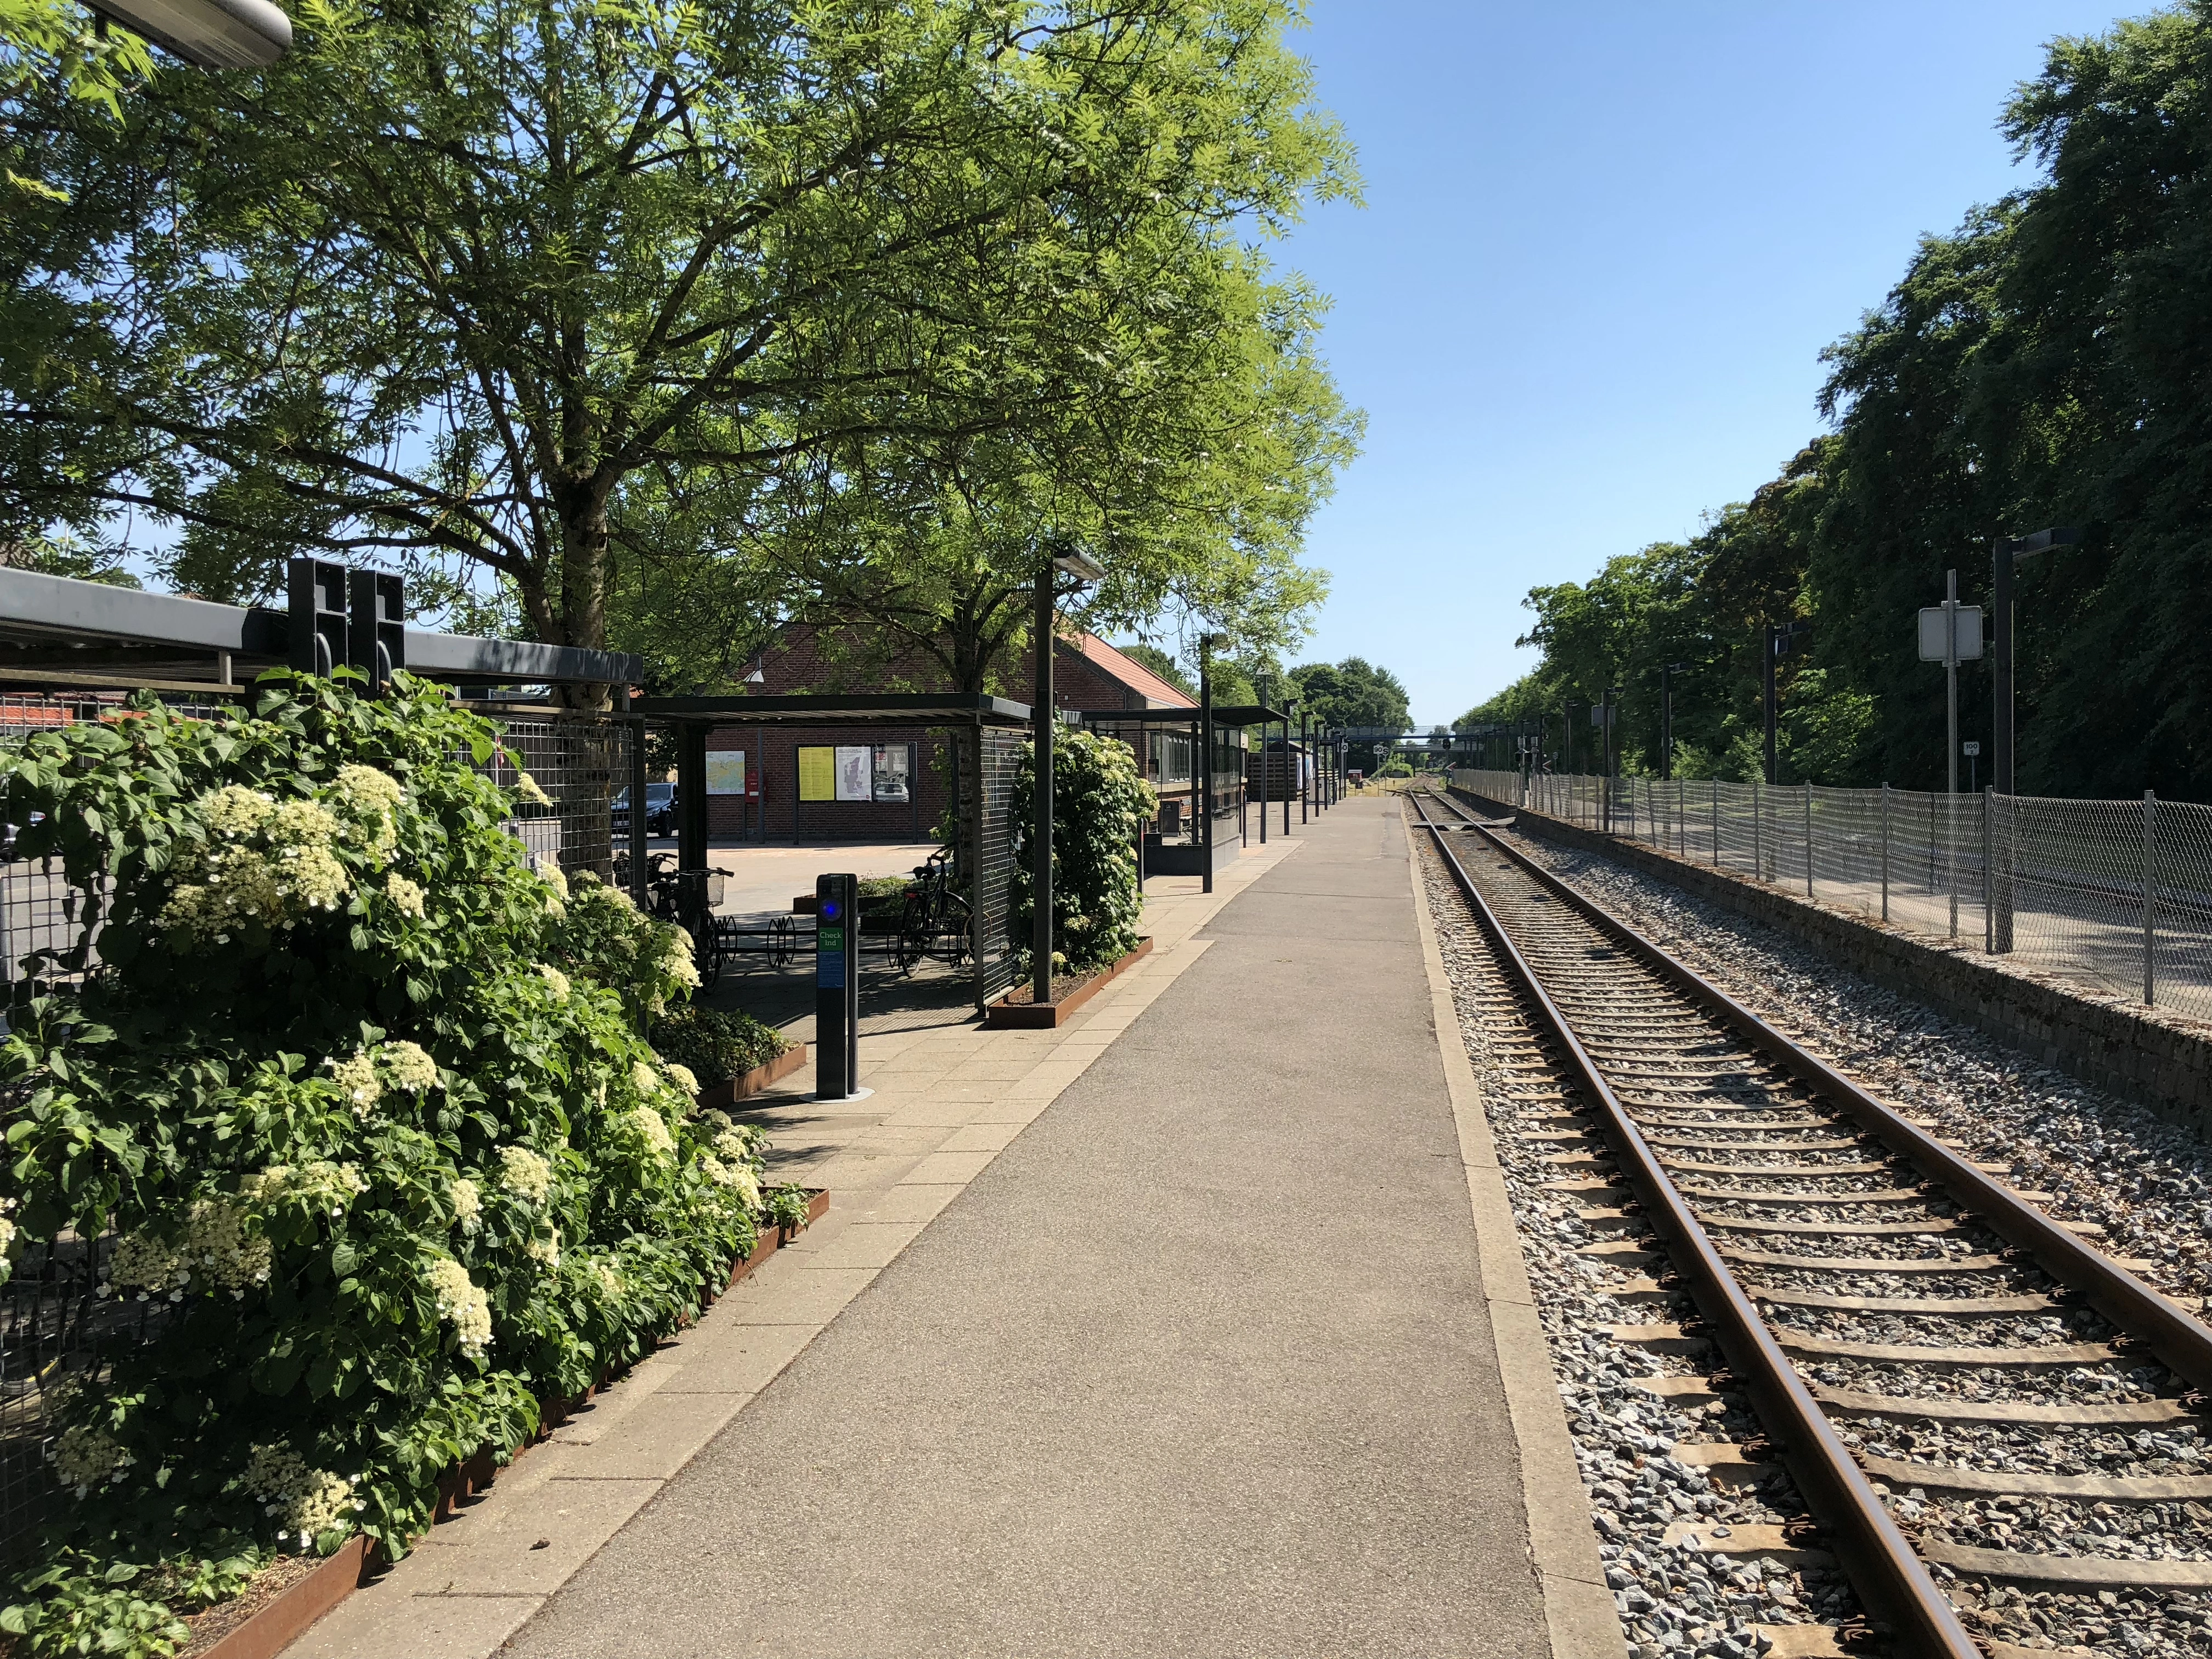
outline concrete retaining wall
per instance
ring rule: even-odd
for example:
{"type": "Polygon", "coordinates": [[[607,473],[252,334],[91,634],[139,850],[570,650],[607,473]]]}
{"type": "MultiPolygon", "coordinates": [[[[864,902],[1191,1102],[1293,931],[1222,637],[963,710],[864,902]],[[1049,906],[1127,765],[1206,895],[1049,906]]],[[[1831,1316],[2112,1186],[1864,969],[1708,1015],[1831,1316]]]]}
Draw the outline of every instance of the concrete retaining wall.
{"type": "Polygon", "coordinates": [[[2212,1129],[2212,1034],[2168,1022],[2152,1012],[2109,1002],[2008,972],[1967,949],[1951,949],[1805,902],[1774,889],[1636,844],[1497,802],[1454,786],[1450,793],[1482,811],[1515,816],[1516,828],[1556,844],[1598,854],[1797,939],[1878,984],[1908,995],[2095,1086],[2142,1104],[2201,1133],[2212,1129]]]}

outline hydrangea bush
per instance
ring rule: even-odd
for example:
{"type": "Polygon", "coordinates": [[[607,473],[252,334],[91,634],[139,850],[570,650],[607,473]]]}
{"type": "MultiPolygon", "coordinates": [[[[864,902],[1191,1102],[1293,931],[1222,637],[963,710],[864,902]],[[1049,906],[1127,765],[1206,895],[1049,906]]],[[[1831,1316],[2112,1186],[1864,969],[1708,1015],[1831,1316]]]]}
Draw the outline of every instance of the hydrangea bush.
{"type": "MultiPolygon", "coordinates": [[[[1054,969],[1074,973],[1108,965],[1137,946],[1142,904],[1136,864],[1136,836],[1158,810],[1158,795],[1139,774],[1134,754],[1125,743],[1079,729],[1066,728],[1054,738],[1054,969]]],[[[1034,820],[1035,750],[1032,744],[1020,752],[1012,780],[1008,810],[1015,836],[1008,924],[1022,974],[1027,974],[1034,932],[1030,839],[1034,820]]]]}
{"type": "Polygon", "coordinates": [[[58,855],[97,921],[97,961],[58,959],[17,998],[0,1056],[9,1254],[61,1233],[112,1240],[101,1293],[149,1316],[150,1340],[109,1345],[100,1370],[49,1387],[52,1468],[68,1495],[0,1619],[30,1652],[170,1653],[185,1634],[176,1613],[234,1590],[272,1550],[330,1550],[359,1530],[398,1555],[428,1527],[441,1475],[487,1446],[502,1459],[535,1432],[542,1400],[575,1395],[696,1310],[702,1286],[752,1249],[763,1218],[793,1209],[792,1193],[763,1194],[755,1135],[718,1114],[695,1117],[691,1080],[639,1036],[646,1022],[696,983],[688,941],[597,881],[536,866],[508,828],[515,803],[479,772],[499,738],[432,686],[403,678],[393,696],[371,701],[324,680],[264,682],[254,713],[187,720],[150,702],[118,718],[33,734],[0,753],[20,856],[58,855]]]}

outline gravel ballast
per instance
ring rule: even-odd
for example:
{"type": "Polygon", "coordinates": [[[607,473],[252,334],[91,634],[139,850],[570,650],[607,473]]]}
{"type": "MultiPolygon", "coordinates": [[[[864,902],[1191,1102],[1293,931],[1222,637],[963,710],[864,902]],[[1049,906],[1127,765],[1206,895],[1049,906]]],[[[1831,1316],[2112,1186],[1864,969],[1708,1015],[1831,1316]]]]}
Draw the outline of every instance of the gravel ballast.
{"type": "MultiPolygon", "coordinates": [[[[1694,1354],[1659,1356],[1613,1337],[1611,1328],[1695,1318],[1686,1300],[1656,1296],[1646,1274],[1665,1275],[1664,1262],[1616,1262],[1581,1250],[1638,1236],[1580,1220],[1578,1202],[1608,1200],[1558,1188],[1577,1142],[1518,1139],[1575,1124],[1528,1068],[1532,1041],[1506,1004],[1487,948],[1426,836],[1418,836],[1422,868],[1469,1052],[1492,1121],[1631,1651],[1639,1654],[1763,1652],[1761,1626],[1844,1622],[1858,1609],[1833,1571],[1718,1556],[1664,1534],[1792,1518],[1802,1507],[1778,1468],[1754,1486],[1721,1485],[1679,1455],[1684,1447],[1757,1434],[1739,1399],[1660,1398],[1634,1386],[1637,1376],[1705,1374],[1714,1362],[1694,1354]]],[[[2100,1242],[2194,1312],[2212,1287],[2212,1200],[2205,1147],[2195,1136],[1836,967],[1804,945],[1595,855],[1515,836],[1516,845],[1894,1104],[1924,1120],[2063,1218],[2102,1231],[2100,1242]]],[[[1883,1496],[1906,1528],[1972,1547],[2112,1559],[2212,1559],[2212,1507],[2197,1504],[2111,1504],[2039,1498],[1984,1498],[1911,1487],[1883,1496]]],[[[1872,1456],[2036,1474],[2148,1476],[2212,1474],[2212,1458],[2193,1425],[2143,1431],[1858,1419],[1845,1423],[1850,1443],[1872,1456]]],[[[1963,1580],[1939,1565],[1936,1574],[1984,1638],[2037,1650],[2160,1655],[2212,1652],[2212,1596],[2163,1590],[2069,1591],[1963,1580]]],[[[1858,1392],[2039,1400],[2142,1400],[2173,1391],[2162,1370],[2123,1362],[2068,1368],[1927,1370],[1810,1358],[1799,1363],[1808,1377],[1858,1392]]],[[[2004,1278],[1762,1269],[1760,1283],[1897,1297],[1991,1295],[2004,1278]]],[[[1946,1322],[1895,1312],[1836,1316],[1816,1309],[1770,1304],[1768,1316],[1803,1332],[1911,1345],[1947,1341],[1946,1322]]],[[[1761,1145],[1803,1164],[1805,1136],[1746,1122],[1743,1150],[1697,1153],[1708,1172],[1677,1175],[1682,1185],[1785,1193],[1802,1182],[1727,1171],[1762,1162],[1761,1145]]],[[[1975,1320],[1976,1340],[2016,1347],[2100,1341],[2112,1334],[2094,1316],[2070,1308],[1975,1320]]],[[[1741,1197],[1699,1203],[1711,1213],[1814,1219],[1844,1216],[1846,1206],[1767,1205],[1741,1197]]],[[[1854,1238],[1852,1255],[1902,1256],[1968,1249],[1929,1237],[1907,1247],[1854,1238]]],[[[1846,1179],[1822,1191],[1881,1190],[1889,1178],[1846,1179]]],[[[1975,1251],[1990,1242],[1970,1221],[1975,1251]]]]}

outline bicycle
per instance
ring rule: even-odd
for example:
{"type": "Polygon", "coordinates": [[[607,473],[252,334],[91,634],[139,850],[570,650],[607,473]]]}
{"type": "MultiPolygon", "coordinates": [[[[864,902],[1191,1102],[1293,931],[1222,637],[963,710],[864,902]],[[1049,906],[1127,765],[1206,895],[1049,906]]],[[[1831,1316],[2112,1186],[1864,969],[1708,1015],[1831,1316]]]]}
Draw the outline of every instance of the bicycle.
{"type": "Polygon", "coordinates": [[[646,913],[655,919],[681,926],[690,934],[702,988],[710,988],[720,981],[723,953],[717,936],[719,923],[714,912],[721,897],[725,875],[717,870],[684,871],[676,868],[676,854],[655,852],[647,857],[646,913]]]}
{"type": "Polygon", "coordinates": [[[934,958],[957,968],[969,960],[972,935],[970,900],[954,885],[951,848],[939,849],[926,864],[914,867],[915,883],[908,889],[895,950],[902,971],[907,971],[923,959],[934,958]]]}

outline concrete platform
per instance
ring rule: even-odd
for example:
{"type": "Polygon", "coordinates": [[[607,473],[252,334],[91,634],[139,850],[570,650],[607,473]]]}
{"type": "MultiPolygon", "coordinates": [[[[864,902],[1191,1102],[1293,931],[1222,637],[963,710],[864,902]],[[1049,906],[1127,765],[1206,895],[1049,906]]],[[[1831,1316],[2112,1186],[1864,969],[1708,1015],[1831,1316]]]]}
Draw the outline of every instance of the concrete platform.
{"type": "Polygon", "coordinates": [[[1158,951],[1058,1032],[909,1032],[864,1060],[876,1098],[822,1107],[788,1092],[763,1108],[787,1167],[832,1185],[839,1207],[818,1227],[495,1490],[493,1496],[295,1645],[297,1659],[346,1655],[785,1656],[1571,1656],[1623,1651],[1494,1167],[1392,800],[1348,802],[1239,867],[1214,896],[1155,896],[1147,911],[1158,951]]]}

